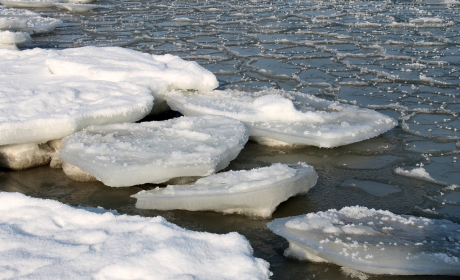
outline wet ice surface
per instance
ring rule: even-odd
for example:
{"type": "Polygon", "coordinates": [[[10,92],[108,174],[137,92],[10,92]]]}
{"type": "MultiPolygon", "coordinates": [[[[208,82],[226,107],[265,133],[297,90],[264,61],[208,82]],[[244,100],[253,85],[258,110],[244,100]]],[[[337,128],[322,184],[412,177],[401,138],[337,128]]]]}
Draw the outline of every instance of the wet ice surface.
{"type": "MultiPolygon", "coordinates": [[[[401,125],[379,137],[334,149],[306,147],[293,149],[265,147],[249,142],[228,169],[250,169],[278,162],[289,163],[305,162],[313,166],[319,175],[318,184],[305,196],[293,197],[278,207],[272,217],[279,218],[357,205],[387,210],[393,213],[447,219],[460,223],[460,206],[457,202],[459,189],[445,190],[447,186],[395,174],[396,167],[411,170],[421,163],[432,178],[450,184],[458,184],[460,143],[459,96],[459,1],[212,1],[202,2],[180,1],[132,1],[120,0],[116,5],[79,14],[51,8],[35,9],[43,16],[49,16],[65,21],[51,33],[32,36],[34,42],[24,47],[65,48],[91,45],[102,46],[122,46],[154,54],[170,53],[198,63],[217,75],[222,89],[229,88],[243,90],[266,86],[315,94],[320,97],[371,108],[399,120],[401,125]],[[357,188],[340,186],[348,179],[373,182],[397,187],[401,190],[384,196],[377,196],[357,188]]],[[[295,261],[283,257],[286,240],[273,234],[264,226],[268,220],[252,220],[242,216],[203,212],[138,210],[131,195],[143,189],[153,189],[156,184],[114,190],[99,183],[78,183],[66,178],[62,171],[42,167],[19,172],[2,171],[0,185],[3,190],[18,191],[34,196],[51,198],[75,205],[81,204],[116,209],[121,213],[138,214],[146,216],[162,215],[169,221],[189,229],[223,233],[238,231],[249,239],[257,257],[269,260],[274,279],[349,279],[338,266],[295,261]]],[[[368,279],[441,279],[437,277],[393,277],[377,276],[368,279]]],[[[111,5],[114,1],[95,1],[99,5],[111,5]]]]}

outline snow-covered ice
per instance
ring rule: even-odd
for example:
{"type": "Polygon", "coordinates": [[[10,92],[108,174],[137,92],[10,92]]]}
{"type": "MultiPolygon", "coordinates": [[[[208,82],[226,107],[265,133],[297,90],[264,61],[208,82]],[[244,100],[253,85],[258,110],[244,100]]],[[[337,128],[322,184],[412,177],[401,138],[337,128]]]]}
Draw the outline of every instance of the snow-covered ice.
{"type": "Polygon", "coordinates": [[[59,1],[54,0],[0,0],[0,3],[7,7],[16,8],[41,8],[50,7],[55,3],[59,1]]]}
{"type": "Polygon", "coordinates": [[[62,21],[58,19],[42,17],[40,14],[27,10],[11,9],[0,7],[0,30],[7,30],[19,32],[26,32],[30,34],[43,33],[50,32],[54,30],[62,21]]]}
{"type": "Polygon", "coordinates": [[[269,263],[261,259],[253,257],[252,247],[243,236],[235,232],[224,234],[215,234],[204,232],[197,232],[181,228],[160,217],[149,218],[137,216],[119,215],[101,209],[87,210],[74,208],[56,201],[33,198],[17,193],[0,192],[0,274],[0,278],[47,279],[51,278],[64,279],[270,279],[269,263]]]}
{"type": "Polygon", "coordinates": [[[208,210],[230,213],[236,213],[256,217],[268,218],[280,203],[295,195],[307,193],[316,183],[318,176],[313,167],[303,163],[296,164],[275,164],[271,166],[248,170],[223,172],[199,179],[194,184],[178,185],[169,185],[165,188],[158,188],[147,191],[142,191],[132,196],[137,199],[136,207],[146,209],[158,209],[163,210],[182,209],[195,211],[208,210]]]}
{"type": "Polygon", "coordinates": [[[87,4],[73,3],[54,3],[53,6],[58,7],[56,8],[65,9],[74,12],[79,12],[84,13],[82,12],[87,12],[94,9],[104,7],[100,5],[87,4]]]}
{"type": "Polygon", "coordinates": [[[447,220],[438,220],[406,215],[397,215],[388,211],[371,209],[364,207],[356,206],[354,207],[345,207],[338,211],[334,209],[300,216],[277,219],[267,224],[273,232],[287,239],[290,247],[285,251],[285,255],[291,256],[299,259],[306,259],[316,262],[332,262],[356,270],[374,274],[427,275],[460,275],[460,225],[447,220]]]}
{"type": "Polygon", "coordinates": [[[99,124],[137,121],[151,112],[153,101],[152,94],[160,99],[155,99],[155,106],[163,107],[160,95],[171,89],[211,89],[218,85],[214,75],[194,62],[187,62],[173,55],[155,56],[121,48],[107,48],[86,47],[61,50],[49,50],[37,49],[21,51],[0,50],[0,131],[0,145],[43,142],[61,138],[92,124],[99,124]]]}
{"type": "Polygon", "coordinates": [[[183,117],[162,121],[91,126],[81,131],[63,139],[65,145],[60,154],[63,160],[91,174],[108,186],[119,187],[147,183],[161,183],[177,177],[190,176],[207,176],[226,167],[239,153],[247,141],[249,136],[247,129],[240,121],[220,116],[203,116],[199,117],[183,117]]]}
{"type": "Polygon", "coordinates": [[[375,111],[318,98],[312,95],[296,92],[288,92],[272,89],[265,89],[258,92],[248,92],[232,90],[205,92],[194,92],[172,91],[166,95],[166,99],[171,108],[180,112],[185,115],[200,115],[207,114],[228,116],[243,121],[248,128],[252,139],[264,144],[273,145],[311,145],[329,148],[348,144],[374,137],[394,127],[397,123],[391,118],[375,111]]]}
{"type": "Polygon", "coordinates": [[[4,31],[0,31],[0,45],[14,45],[19,46],[28,43],[30,43],[32,40],[29,34],[25,32],[18,32],[4,31]]]}

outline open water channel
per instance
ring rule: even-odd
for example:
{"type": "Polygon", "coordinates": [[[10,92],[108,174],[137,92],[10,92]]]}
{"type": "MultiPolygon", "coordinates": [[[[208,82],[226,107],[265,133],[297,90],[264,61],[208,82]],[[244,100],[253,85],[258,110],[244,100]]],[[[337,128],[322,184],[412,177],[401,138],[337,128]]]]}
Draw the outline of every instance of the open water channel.
{"type": "MultiPolygon", "coordinates": [[[[35,36],[27,48],[71,48],[85,46],[119,46],[154,54],[171,54],[195,61],[215,74],[219,80],[220,87],[252,90],[263,87],[271,87],[314,94],[323,98],[375,109],[398,120],[400,125],[381,136],[354,144],[331,149],[304,146],[293,148],[264,146],[249,142],[227,169],[238,170],[270,165],[275,162],[288,163],[306,162],[314,167],[319,175],[318,184],[305,195],[292,198],[280,205],[272,217],[277,218],[357,205],[411,215],[460,221],[460,169],[460,1],[341,1],[268,1],[264,0],[242,1],[168,1],[101,0],[94,2],[106,7],[85,13],[73,13],[51,8],[35,10],[46,16],[61,19],[64,23],[51,33],[35,36]],[[422,166],[433,180],[409,177],[394,173],[397,168],[408,171],[422,166]]],[[[148,216],[160,215],[179,226],[194,230],[222,233],[237,231],[247,238],[254,249],[254,255],[270,262],[273,279],[352,279],[336,265],[304,262],[283,257],[283,252],[287,245],[286,240],[272,233],[265,225],[271,220],[255,220],[243,216],[204,212],[137,210],[131,195],[143,189],[149,189],[156,186],[147,185],[125,188],[111,188],[99,183],[78,183],[67,178],[62,170],[40,167],[23,171],[0,170],[0,190],[21,192],[34,197],[49,198],[73,205],[101,206],[124,214],[148,216]]],[[[448,277],[368,276],[369,279],[452,279],[448,277]]]]}

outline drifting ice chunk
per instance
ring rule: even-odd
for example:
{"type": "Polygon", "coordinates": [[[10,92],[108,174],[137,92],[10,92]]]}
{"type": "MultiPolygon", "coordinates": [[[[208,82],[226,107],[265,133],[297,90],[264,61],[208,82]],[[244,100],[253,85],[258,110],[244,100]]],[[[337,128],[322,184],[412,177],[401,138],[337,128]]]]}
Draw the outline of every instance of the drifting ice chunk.
{"type": "Polygon", "coordinates": [[[198,90],[205,91],[214,89],[218,86],[218,82],[215,76],[209,71],[203,68],[195,62],[182,60],[181,58],[169,54],[163,55],[154,55],[146,54],[123,48],[106,48],[87,47],[79,49],[68,49],[61,51],[50,53],[46,61],[46,65],[53,74],[58,75],[70,75],[92,80],[103,80],[115,82],[128,81],[143,86],[147,87],[151,90],[155,100],[154,107],[152,113],[158,113],[167,109],[167,105],[164,100],[164,95],[169,91],[173,89],[192,90],[198,90]]]}
{"type": "Polygon", "coordinates": [[[115,215],[109,211],[101,213],[101,209],[90,211],[74,208],[55,201],[32,198],[16,193],[1,192],[0,197],[0,240],[2,240],[0,248],[0,269],[2,278],[48,279],[52,274],[54,278],[69,279],[79,279],[83,278],[96,279],[264,279],[270,278],[269,264],[264,260],[253,257],[253,251],[248,241],[241,235],[234,232],[222,235],[187,230],[170,223],[161,217],[150,218],[137,216],[115,215]]]}
{"type": "Polygon", "coordinates": [[[0,8],[0,30],[4,30],[19,31],[26,32],[30,34],[41,33],[45,33],[54,30],[56,26],[63,22],[57,19],[50,18],[46,18],[42,17],[37,13],[25,10],[10,9],[0,8]]]}
{"type": "Polygon", "coordinates": [[[173,178],[185,176],[207,176],[227,166],[239,153],[248,139],[249,134],[244,124],[236,120],[219,116],[203,116],[201,117],[184,117],[158,122],[149,122],[133,124],[126,123],[101,126],[91,126],[86,129],[68,137],[63,140],[65,145],[60,154],[63,160],[91,174],[108,186],[119,187],[147,183],[161,183],[173,178]]]}
{"type": "Polygon", "coordinates": [[[7,45],[15,45],[19,46],[28,43],[30,43],[32,40],[29,34],[24,32],[16,32],[4,31],[0,31],[0,45],[4,44],[7,45]]]}
{"type": "Polygon", "coordinates": [[[66,3],[65,3],[55,3],[52,5],[58,8],[65,9],[74,12],[87,12],[94,9],[103,7],[104,6],[87,4],[66,3]]]}
{"type": "Polygon", "coordinates": [[[185,115],[201,115],[205,114],[222,115],[234,118],[243,121],[248,128],[252,139],[267,145],[311,145],[329,148],[361,141],[378,135],[394,127],[397,123],[391,118],[372,110],[342,104],[318,98],[308,94],[267,89],[259,92],[245,92],[233,90],[217,91],[200,93],[171,91],[166,98],[169,106],[185,115]]]}
{"type": "Polygon", "coordinates": [[[304,194],[316,184],[318,176],[312,167],[304,163],[288,165],[279,164],[247,171],[231,171],[220,173],[203,178],[190,185],[170,185],[165,188],[158,188],[148,191],[142,191],[132,196],[138,199],[135,207],[146,209],[158,209],[163,210],[182,209],[195,211],[200,210],[210,210],[228,213],[236,213],[265,218],[269,217],[280,203],[297,194],[304,194]]]}
{"type": "Polygon", "coordinates": [[[312,213],[302,216],[277,219],[267,224],[273,232],[287,239],[291,245],[284,253],[300,259],[332,262],[352,269],[375,274],[426,275],[460,275],[460,225],[444,220],[439,220],[403,215],[397,215],[387,211],[370,209],[363,207],[346,207],[338,211],[334,209],[324,212],[312,213]]]}

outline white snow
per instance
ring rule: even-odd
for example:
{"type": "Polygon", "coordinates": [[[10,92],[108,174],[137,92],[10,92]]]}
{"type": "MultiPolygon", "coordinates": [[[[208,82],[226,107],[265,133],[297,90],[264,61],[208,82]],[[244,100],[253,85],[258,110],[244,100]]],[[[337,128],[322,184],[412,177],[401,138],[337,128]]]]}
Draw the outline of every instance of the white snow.
{"type": "Polygon", "coordinates": [[[214,75],[194,62],[187,62],[173,55],[155,56],[121,48],[107,48],[85,47],[61,50],[49,50],[37,49],[21,51],[0,50],[0,131],[0,145],[44,142],[55,139],[59,139],[92,124],[99,124],[137,121],[151,112],[153,101],[152,94],[157,97],[155,104],[158,110],[165,105],[160,96],[170,89],[211,89],[218,85],[214,75]]]}
{"type": "Polygon", "coordinates": [[[169,185],[165,188],[158,188],[147,191],[142,191],[132,196],[137,199],[136,207],[144,209],[158,209],[163,210],[182,209],[194,211],[212,210],[227,213],[236,213],[256,217],[268,218],[280,203],[295,195],[307,193],[316,183],[318,176],[313,167],[303,163],[289,165],[283,164],[275,164],[271,166],[248,170],[223,172],[197,180],[194,184],[178,185],[169,185]]]}
{"type": "Polygon", "coordinates": [[[460,225],[444,220],[438,220],[405,215],[397,215],[388,211],[369,209],[365,207],[357,206],[353,207],[345,207],[338,211],[334,209],[300,216],[277,219],[267,225],[275,233],[282,236],[288,240],[291,246],[284,253],[295,258],[330,262],[356,270],[374,274],[427,275],[460,275],[460,225]]]}
{"type": "Polygon", "coordinates": [[[108,186],[120,187],[146,183],[161,183],[177,177],[190,176],[207,176],[227,166],[239,153],[248,139],[249,135],[244,124],[236,120],[219,116],[204,116],[200,117],[181,117],[165,121],[91,126],[82,131],[63,139],[65,145],[60,154],[63,160],[91,174],[108,186]]]}
{"type": "Polygon", "coordinates": [[[394,127],[397,123],[393,119],[375,111],[321,99],[311,95],[297,92],[288,92],[272,89],[265,89],[258,92],[248,92],[232,90],[205,92],[190,92],[172,91],[166,95],[166,99],[171,108],[180,112],[185,115],[200,115],[207,114],[228,116],[243,121],[248,128],[252,139],[264,144],[273,145],[311,145],[329,148],[361,141],[378,135],[394,127]]]}
{"type": "Polygon", "coordinates": [[[424,167],[420,167],[414,168],[411,170],[404,170],[403,168],[399,167],[394,170],[395,175],[396,174],[414,178],[423,180],[435,183],[446,184],[442,182],[439,182],[430,176],[430,174],[426,171],[424,167]]]}
{"type": "Polygon", "coordinates": [[[56,28],[55,27],[62,23],[62,21],[57,19],[50,18],[46,18],[41,16],[37,13],[28,10],[10,9],[0,7],[0,30],[7,30],[19,32],[26,32],[30,34],[40,33],[44,33],[52,31],[56,28]]]}
{"type": "Polygon", "coordinates": [[[196,232],[178,227],[161,217],[150,218],[137,216],[117,215],[99,208],[92,210],[77,209],[55,201],[33,198],[17,193],[0,192],[0,274],[0,278],[43,279],[218,279],[270,279],[269,263],[261,259],[253,257],[253,251],[248,241],[241,235],[235,232],[224,234],[215,234],[203,232],[196,232]]]}

